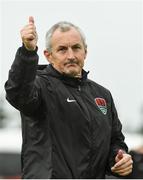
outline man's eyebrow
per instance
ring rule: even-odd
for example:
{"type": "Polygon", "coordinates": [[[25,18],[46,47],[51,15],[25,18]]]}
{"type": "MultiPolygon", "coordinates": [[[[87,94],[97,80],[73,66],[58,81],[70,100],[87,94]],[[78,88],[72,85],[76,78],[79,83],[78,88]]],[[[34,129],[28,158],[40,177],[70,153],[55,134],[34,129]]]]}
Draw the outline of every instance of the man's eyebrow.
{"type": "Polygon", "coordinates": [[[60,45],[56,48],[60,49],[58,48],[67,48],[69,46],[63,45],[60,45]]]}
{"type": "MultiPolygon", "coordinates": [[[[68,48],[68,45],[59,45],[57,48],[57,49],[62,48],[68,48]]],[[[77,43],[72,45],[70,46],[72,47],[81,47],[81,44],[77,43]]]]}
{"type": "Polygon", "coordinates": [[[77,44],[72,45],[72,47],[76,46],[80,46],[81,48],[81,44],[77,43],[77,44]]]}

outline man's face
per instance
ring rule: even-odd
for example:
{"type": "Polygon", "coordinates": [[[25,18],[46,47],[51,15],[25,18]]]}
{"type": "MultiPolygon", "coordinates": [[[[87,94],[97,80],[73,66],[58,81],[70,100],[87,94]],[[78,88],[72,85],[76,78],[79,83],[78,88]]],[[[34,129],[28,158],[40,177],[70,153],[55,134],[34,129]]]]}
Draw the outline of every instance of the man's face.
{"type": "Polygon", "coordinates": [[[86,57],[86,51],[82,41],[81,37],[79,33],[76,29],[72,28],[68,31],[64,32],[62,32],[58,29],[54,32],[51,40],[51,44],[52,48],[51,52],[49,52],[46,50],[45,49],[44,53],[46,57],[56,70],[63,74],[65,74],[72,77],[79,77],[81,76],[81,72],[84,65],[84,61],[86,57]]]}

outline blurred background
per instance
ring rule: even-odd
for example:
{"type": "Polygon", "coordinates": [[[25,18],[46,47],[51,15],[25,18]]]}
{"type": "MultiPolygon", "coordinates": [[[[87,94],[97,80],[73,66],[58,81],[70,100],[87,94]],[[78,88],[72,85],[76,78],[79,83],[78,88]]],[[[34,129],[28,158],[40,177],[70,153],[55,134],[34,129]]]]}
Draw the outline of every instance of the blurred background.
{"type": "MultiPolygon", "coordinates": [[[[137,0],[71,0],[66,1],[58,0],[27,0],[23,1],[5,0],[0,0],[0,40],[1,38],[0,45],[0,178],[20,178],[20,154],[22,141],[21,132],[21,122],[19,112],[15,109],[6,101],[5,96],[4,84],[8,77],[8,72],[13,61],[17,48],[21,46],[20,31],[22,27],[28,23],[28,16],[34,16],[39,38],[38,43],[38,52],[40,59],[39,64],[47,64],[43,52],[45,45],[45,35],[47,30],[54,24],[62,20],[70,21],[80,27],[86,35],[88,47],[88,55],[86,60],[85,69],[90,71],[89,78],[95,81],[110,90],[114,99],[118,114],[123,126],[123,131],[125,135],[125,140],[131,153],[136,156],[135,160],[139,167],[137,166],[137,170],[141,172],[143,176],[143,108],[143,61],[142,57],[143,47],[143,0],[137,0]]],[[[137,178],[139,173],[133,177],[133,178],[137,178]]]]}

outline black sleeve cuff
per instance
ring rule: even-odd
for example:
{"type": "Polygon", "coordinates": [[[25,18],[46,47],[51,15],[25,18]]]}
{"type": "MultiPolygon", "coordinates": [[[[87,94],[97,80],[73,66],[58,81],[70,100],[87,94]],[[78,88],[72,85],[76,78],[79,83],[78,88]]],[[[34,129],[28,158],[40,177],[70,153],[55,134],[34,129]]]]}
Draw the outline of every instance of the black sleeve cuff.
{"type": "Polygon", "coordinates": [[[36,49],[32,51],[31,49],[31,51],[26,49],[26,46],[25,48],[24,43],[21,48],[21,53],[26,56],[32,56],[37,55],[38,47],[36,45],[36,49]]]}
{"type": "Polygon", "coordinates": [[[36,49],[32,51],[27,50],[23,44],[20,48],[18,48],[15,59],[17,61],[16,59],[18,59],[18,62],[20,60],[24,63],[25,63],[32,64],[30,63],[34,64],[38,64],[39,57],[37,53],[38,49],[38,47],[36,47],[36,49]]]}

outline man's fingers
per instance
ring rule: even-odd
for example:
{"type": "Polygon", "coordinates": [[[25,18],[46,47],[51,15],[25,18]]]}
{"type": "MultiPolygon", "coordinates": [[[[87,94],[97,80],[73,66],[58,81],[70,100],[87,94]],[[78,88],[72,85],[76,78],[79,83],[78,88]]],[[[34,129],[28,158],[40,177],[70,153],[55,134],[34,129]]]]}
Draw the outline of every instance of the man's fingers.
{"type": "MultiPolygon", "coordinates": [[[[133,165],[133,161],[130,155],[128,154],[123,154],[123,158],[120,158],[122,159],[118,161],[111,169],[111,171],[120,175],[123,176],[130,174],[132,171],[133,165]]],[[[118,155],[120,156],[122,154],[119,153],[118,155]]]]}
{"type": "Polygon", "coordinates": [[[119,171],[123,169],[125,169],[129,167],[132,168],[133,166],[133,161],[131,160],[132,161],[128,161],[120,166],[116,167],[114,166],[110,169],[114,171],[114,170],[118,171],[119,169],[119,171]]]}
{"type": "Polygon", "coordinates": [[[29,16],[29,24],[34,24],[34,20],[33,16],[29,16]]]}
{"type": "Polygon", "coordinates": [[[124,176],[130,174],[132,171],[132,166],[130,166],[126,168],[121,170],[112,170],[112,172],[117,173],[119,175],[124,176]]]}
{"type": "Polygon", "coordinates": [[[118,173],[122,173],[127,172],[131,170],[132,170],[133,166],[132,168],[132,165],[129,166],[124,168],[118,169],[112,169],[111,168],[112,172],[118,173]]]}
{"type": "Polygon", "coordinates": [[[121,176],[125,176],[129,175],[132,171],[132,169],[127,170],[129,171],[121,172],[113,172],[116,173],[121,176]]]}
{"type": "Polygon", "coordinates": [[[132,156],[128,154],[124,154],[122,159],[115,164],[114,167],[116,168],[128,162],[128,160],[131,164],[133,162],[131,157],[132,156]]]}

